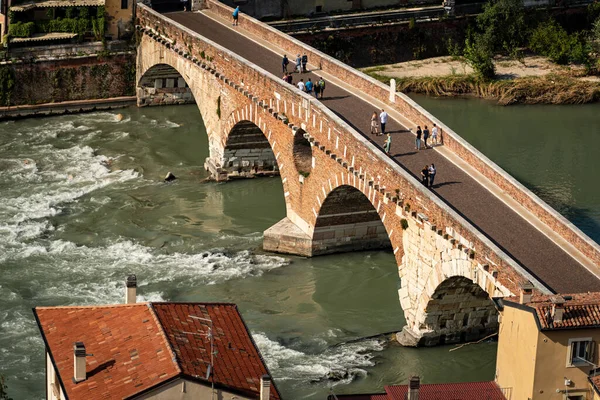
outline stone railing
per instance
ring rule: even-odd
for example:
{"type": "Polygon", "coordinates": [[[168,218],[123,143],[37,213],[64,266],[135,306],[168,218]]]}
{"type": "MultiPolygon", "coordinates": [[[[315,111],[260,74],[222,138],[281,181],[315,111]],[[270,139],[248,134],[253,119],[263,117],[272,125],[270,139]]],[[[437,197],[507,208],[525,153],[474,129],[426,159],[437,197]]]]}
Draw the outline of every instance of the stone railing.
{"type": "MultiPolygon", "coordinates": [[[[415,125],[431,126],[435,123],[441,128],[443,144],[471,166],[495,184],[582,253],[600,269],[600,246],[555,210],[444,124],[403,93],[395,93],[394,102],[390,101],[390,92],[388,86],[318,50],[245,14],[240,14],[240,27],[284,50],[290,59],[294,59],[296,54],[307,54],[310,64],[315,65],[321,70],[385,103],[391,108],[399,112],[415,125]]],[[[217,0],[206,0],[206,6],[214,13],[229,20],[233,10],[217,0]]]]}
{"type": "MultiPolygon", "coordinates": [[[[495,287],[503,287],[514,294],[518,293],[518,285],[525,280],[530,280],[542,291],[548,292],[544,285],[500,249],[483,234],[431,192],[372,143],[338,117],[330,110],[312,97],[285,83],[281,79],[223,47],[176,22],[140,4],[137,13],[137,29],[162,45],[205,70],[245,96],[254,103],[258,111],[263,111],[266,119],[269,115],[278,123],[285,124],[293,130],[301,128],[307,132],[308,139],[316,150],[320,151],[337,162],[350,183],[367,194],[377,210],[382,215],[381,206],[396,218],[409,216],[427,221],[430,229],[443,236],[459,249],[466,252],[490,275],[489,282],[495,287]],[[285,112],[285,119],[281,114],[285,112]]],[[[332,170],[312,172],[304,181],[305,190],[313,184],[319,193],[323,184],[319,176],[331,178],[332,170]]],[[[402,235],[402,228],[394,225],[388,232],[396,230],[396,235],[402,235]]],[[[288,181],[286,185],[299,184],[288,181]]],[[[305,214],[313,216],[310,211],[305,214]]]]}

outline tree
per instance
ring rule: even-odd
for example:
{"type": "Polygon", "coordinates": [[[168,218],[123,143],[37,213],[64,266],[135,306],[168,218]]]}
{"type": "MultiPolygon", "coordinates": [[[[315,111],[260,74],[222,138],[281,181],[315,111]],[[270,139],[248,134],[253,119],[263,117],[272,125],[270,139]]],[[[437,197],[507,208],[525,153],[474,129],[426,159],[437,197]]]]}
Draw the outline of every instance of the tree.
{"type": "Polygon", "coordinates": [[[465,41],[464,56],[467,62],[482,79],[493,79],[495,76],[495,67],[493,63],[493,53],[487,41],[482,36],[484,35],[475,33],[468,36],[465,41]]]}
{"type": "Polygon", "coordinates": [[[525,11],[522,0],[494,0],[484,4],[483,11],[477,18],[477,27],[482,36],[479,40],[484,40],[486,46],[490,48],[493,53],[502,51],[512,56],[517,54],[518,47],[523,46],[527,41],[527,36],[528,28],[525,19],[525,11]]]}

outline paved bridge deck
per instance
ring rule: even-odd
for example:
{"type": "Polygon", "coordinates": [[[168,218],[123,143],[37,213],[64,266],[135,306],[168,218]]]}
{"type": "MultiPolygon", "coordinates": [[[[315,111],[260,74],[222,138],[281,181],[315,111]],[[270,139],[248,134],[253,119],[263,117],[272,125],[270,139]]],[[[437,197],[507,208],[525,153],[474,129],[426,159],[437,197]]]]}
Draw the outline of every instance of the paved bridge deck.
{"type": "MultiPolygon", "coordinates": [[[[589,291],[600,291],[600,280],[567,252],[510,207],[487,188],[436,149],[416,151],[414,144],[415,136],[397,121],[390,118],[387,131],[392,133],[391,153],[396,162],[420,180],[420,171],[425,164],[435,163],[437,170],[436,181],[433,190],[437,195],[475,226],[508,254],[554,291],[566,293],[589,291]]],[[[282,54],[278,54],[250,39],[251,35],[243,30],[243,26],[233,28],[228,21],[223,21],[209,13],[168,13],[168,17],[231,50],[243,57],[278,76],[282,74],[281,67],[282,54]]],[[[335,113],[381,147],[385,138],[370,135],[370,118],[376,106],[364,100],[369,94],[357,95],[329,81],[322,102],[335,113]]],[[[306,80],[309,76],[314,82],[319,78],[318,72],[301,75],[306,80]]],[[[292,66],[296,54],[288,54],[292,66]]],[[[300,78],[297,73],[293,75],[296,83],[300,78]]]]}

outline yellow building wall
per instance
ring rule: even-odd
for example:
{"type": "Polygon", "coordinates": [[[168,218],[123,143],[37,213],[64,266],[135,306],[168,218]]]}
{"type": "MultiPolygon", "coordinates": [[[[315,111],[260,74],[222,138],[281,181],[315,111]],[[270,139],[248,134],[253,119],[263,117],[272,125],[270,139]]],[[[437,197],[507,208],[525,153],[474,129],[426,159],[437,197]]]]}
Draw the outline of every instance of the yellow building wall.
{"type": "Polygon", "coordinates": [[[496,382],[502,388],[512,388],[512,400],[523,400],[532,399],[534,388],[534,376],[539,332],[534,317],[532,313],[511,307],[505,306],[502,312],[499,330],[496,371],[496,382]]]}
{"type": "Polygon", "coordinates": [[[113,40],[128,38],[133,32],[133,21],[134,9],[136,0],[127,0],[127,8],[122,8],[122,0],[105,0],[106,24],[106,34],[113,40]]]}
{"type": "Polygon", "coordinates": [[[592,399],[592,393],[588,378],[592,366],[567,367],[567,360],[570,350],[569,339],[590,338],[595,342],[595,349],[592,362],[598,365],[598,344],[600,340],[600,329],[574,329],[569,330],[543,331],[539,334],[538,346],[538,355],[536,368],[534,389],[535,399],[557,399],[557,393],[564,393],[567,388],[570,395],[581,394],[587,394],[586,399],[592,399]],[[565,387],[565,378],[572,381],[571,386],[565,387]]]}

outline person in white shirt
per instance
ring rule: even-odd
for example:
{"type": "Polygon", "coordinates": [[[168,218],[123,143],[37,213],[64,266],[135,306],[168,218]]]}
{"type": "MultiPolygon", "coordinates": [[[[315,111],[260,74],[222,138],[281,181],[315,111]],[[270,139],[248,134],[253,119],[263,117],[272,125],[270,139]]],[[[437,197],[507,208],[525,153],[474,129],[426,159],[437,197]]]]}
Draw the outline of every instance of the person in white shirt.
{"type": "Polygon", "coordinates": [[[305,85],[302,78],[301,80],[300,78],[300,80],[297,84],[298,89],[304,92],[305,90],[305,85]]]}
{"type": "Polygon", "coordinates": [[[438,144],[438,128],[434,122],[432,130],[431,135],[432,146],[438,144]]]}
{"type": "Polygon", "coordinates": [[[388,114],[382,108],[380,115],[379,114],[381,129],[381,133],[378,135],[382,135],[385,134],[385,129],[388,118],[388,114]]]}

